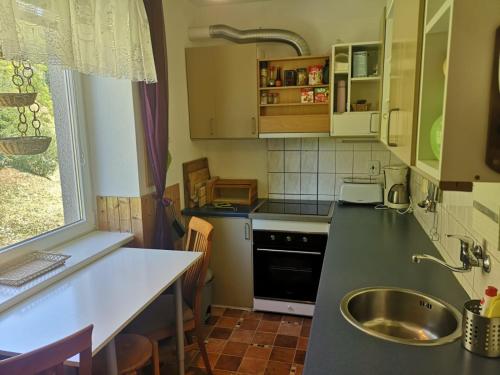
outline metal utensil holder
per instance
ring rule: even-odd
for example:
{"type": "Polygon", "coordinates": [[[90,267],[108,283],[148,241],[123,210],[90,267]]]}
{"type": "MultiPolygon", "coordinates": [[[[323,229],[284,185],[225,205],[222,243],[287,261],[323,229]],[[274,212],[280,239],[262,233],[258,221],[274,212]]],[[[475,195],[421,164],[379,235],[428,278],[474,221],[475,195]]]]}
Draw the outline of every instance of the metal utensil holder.
{"type": "Polygon", "coordinates": [[[479,315],[481,310],[480,304],[480,300],[470,300],[464,305],[462,330],[463,328],[462,344],[464,348],[473,353],[488,357],[500,357],[500,318],[490,318],[479,315]]]}

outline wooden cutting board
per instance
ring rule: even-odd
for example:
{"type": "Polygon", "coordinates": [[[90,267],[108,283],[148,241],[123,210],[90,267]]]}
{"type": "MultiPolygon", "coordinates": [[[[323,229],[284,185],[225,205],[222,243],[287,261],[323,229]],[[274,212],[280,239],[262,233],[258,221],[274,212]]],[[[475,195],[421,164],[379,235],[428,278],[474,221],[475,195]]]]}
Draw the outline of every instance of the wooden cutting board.
{"type": "Polygon", "coordinates": [[[206,180],[210,179],[210,175],[208,163],[208,158],[201,158],[189,162],[183,163],[183,172],[184,194],[185,207],[190,207],[188,208],[196,207],[197,202],[192,199],[195,193],[195,185],[206,180]]]}

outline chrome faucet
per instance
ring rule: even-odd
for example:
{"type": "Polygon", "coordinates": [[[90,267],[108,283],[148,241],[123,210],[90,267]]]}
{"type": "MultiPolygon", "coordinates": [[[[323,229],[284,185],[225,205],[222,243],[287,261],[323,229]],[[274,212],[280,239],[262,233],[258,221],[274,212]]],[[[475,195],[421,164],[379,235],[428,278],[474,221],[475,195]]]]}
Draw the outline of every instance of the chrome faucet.
{"type": "Polygon", "coordinates": [[[447,237],[459,239],[460,243],[460,259],[462,262],[462,267],[455,267],[435,257],[425,254],[412,255],[412,261],[415,263],[419,263],[423,260],[435,262],[452,271],[461,273],[470,272],[473,267],[480,267],[484,272],[489,273],[491,269],[490,257],[488,256],[480,245],[474,243],[473,239],[467,236],[455,235],[447,235],[447,237]]]}

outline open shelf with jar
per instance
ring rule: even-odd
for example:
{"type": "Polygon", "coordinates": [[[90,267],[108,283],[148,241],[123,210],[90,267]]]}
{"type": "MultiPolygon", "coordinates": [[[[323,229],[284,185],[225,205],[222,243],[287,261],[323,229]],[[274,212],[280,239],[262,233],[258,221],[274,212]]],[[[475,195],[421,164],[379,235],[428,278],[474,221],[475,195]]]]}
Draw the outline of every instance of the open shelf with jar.
{"type": "Polygon", "coordinates": [[[328,82],[329,56],[300,56],[287,58],[271,59],[262,59],[258,60],[259,72],[259,134],[261,138],[271,137],[277,134],[285,134],[289,136],[303,136],[308,134],[329,135],[330,121],[329,111],[330,103],[329,86],[328,82]]]}
{"type": "Polygon", "coordinates": [[[332,136],[352,137],[376,137],[379,131],[380,116],[381,78],[380,70],[381,66],[381,42],[366,42],[365,43],[339,44],[333,46],[331,60],[333,61],[330,79],[330,89],[332,96],[330,111],[331,119],[331,127],[330,131],[332,136]]]}

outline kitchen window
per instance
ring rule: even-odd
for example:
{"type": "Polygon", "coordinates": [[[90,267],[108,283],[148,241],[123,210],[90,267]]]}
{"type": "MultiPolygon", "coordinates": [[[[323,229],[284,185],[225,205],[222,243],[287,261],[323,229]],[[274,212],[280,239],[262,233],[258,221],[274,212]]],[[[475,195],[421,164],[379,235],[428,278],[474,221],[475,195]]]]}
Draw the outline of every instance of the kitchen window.
{"type": "MultiPolygon", "coordinates": [[[[95,226],[93,198],[90,175],[86,161],[86,142],[79,74],[63,70],[58,67],[39,64],[32,64],[33,73],[32,84],[37,93],[36,103],[40,106],[36,116],[40,120],[42,136],[48,136],[52,138],[49,148],[43,154],[15,156],[0,153],[0,252],[9,249],[46,250],[92,230],[95,226]]],[[[0,107],[0,138],[19,136],[19,124],[20,114],[17,108],[0,107]]],[[[0,92],[18,92],[12,80],[16,67],[12,62],[0,59],[0,92]]],[[[32,126],[33,114],[30,108],[25,108],[28,128],[27,135],[34,135],[34,130],[32,126]]],[[[18,64],[21,76],[26,65],[18,64]]]]}

